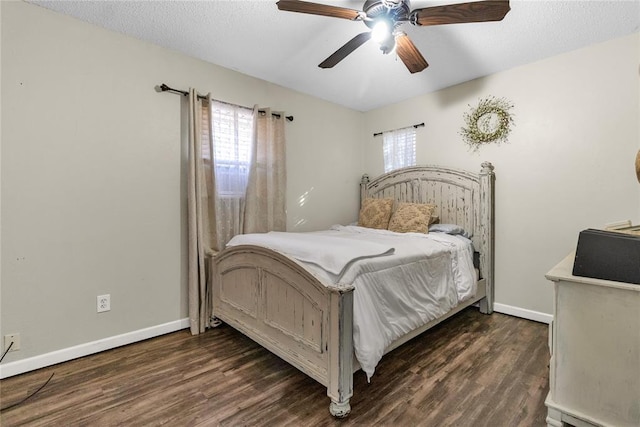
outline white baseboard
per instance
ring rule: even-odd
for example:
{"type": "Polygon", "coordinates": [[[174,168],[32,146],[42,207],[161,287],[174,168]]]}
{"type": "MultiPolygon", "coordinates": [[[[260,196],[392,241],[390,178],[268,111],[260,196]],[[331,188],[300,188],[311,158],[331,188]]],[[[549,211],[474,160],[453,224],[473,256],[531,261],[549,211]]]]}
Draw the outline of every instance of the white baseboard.
{"type": "MultiPolygon", "coordinates": [[[[6,378],[89,355],[169,333],[188,328],[190,327],[189,318],[183,319],[119,335],[63,349],[37,356],[0,365],[0,379],[6,378]]],[[[553,319],[553,315],[499,303],[494,303],[494,311],[500,313],[549,324],[553,319]]]]}
{"type": "Polygon", "coordinates": [[[189,328],[190,324],[188,318],[166,323],[87,343],[20,360],[0,365],[0,379],[2,379],[71,360],[136,342],[173,332],[184,329],[189,328]]]}
{"type": "Polygon", "coordinates": [[[553,315],[508,305],[494,302],[494,311],[500,313],[518,317],[534,321],[550,324],[553,320],[553,315]]]}

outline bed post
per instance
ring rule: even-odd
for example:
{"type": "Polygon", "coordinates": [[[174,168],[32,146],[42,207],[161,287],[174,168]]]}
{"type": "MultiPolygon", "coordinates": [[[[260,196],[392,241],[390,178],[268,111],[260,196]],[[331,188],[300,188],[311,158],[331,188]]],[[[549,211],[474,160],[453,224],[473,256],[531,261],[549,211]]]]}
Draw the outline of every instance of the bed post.
{"type": "Polygon", "coordinates": [[[332,290],[330,296],[329,347],[329,377],[327,393],[331,400],[329,411],[334,417],[343,418],[349,414],[351,409],[349,401],[353,394],[353,287],[345,289],[332,290]]]}
{"type": "Polygon", "coordinates": [[[368,185],[370,181],[369,178],[368,174],[363,174],[361,179],[360,186],[360,202],[359,209],[362,205],[362,203],[365,198],[367,198],[368,190],[368,185]]]}
{"type": "Polygon", "coordinates": [[[480,195],[480,223],[483,224],[481,231],[481,242],[480,261],[482,274],[486,281],[486,297],[480,301],[480,311],[485,314],[490,314],[493,312],[494,296],[494,182],[495,178],[493,165],[489,162],[483,162],[481,171],[479,175],[480,195]]]}

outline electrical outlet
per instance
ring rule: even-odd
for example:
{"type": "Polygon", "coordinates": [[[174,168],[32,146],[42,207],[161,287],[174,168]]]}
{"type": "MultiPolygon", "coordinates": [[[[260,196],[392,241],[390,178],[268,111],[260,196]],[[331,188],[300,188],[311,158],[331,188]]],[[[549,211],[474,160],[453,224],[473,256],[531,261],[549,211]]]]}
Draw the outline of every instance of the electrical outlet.
{"type": "Polygon", "coordinates": [[[18,333],[14,333],[12,334],[8,334],[4,336],[4,347],[5,351],[11,345],[10,351],[15,351],[20,350],[20,334],[18,333]],[[11,344],[13,342],[12,346],[11,344]]]}
{"type": "Polygon", "coordinates": [[[103,312],[110,311],[110,294],[105,294],[107,295],[101,295],[97,296],[97,311],[98,313],[103,312]]]}

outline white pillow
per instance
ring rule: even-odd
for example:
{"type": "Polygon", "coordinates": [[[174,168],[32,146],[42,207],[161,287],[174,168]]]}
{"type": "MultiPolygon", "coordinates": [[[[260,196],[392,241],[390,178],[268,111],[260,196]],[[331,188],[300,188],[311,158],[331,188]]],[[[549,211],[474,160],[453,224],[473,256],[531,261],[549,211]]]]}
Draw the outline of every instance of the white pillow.
{"type": "Polygon", "coordinates": [[[468,233],[460,226],[456,224],[433,224],[429,226],[429,232],[441,232],[452,235],[462,235],[463,237],[470,238],[472,237],[472,234],[468,233]]]}

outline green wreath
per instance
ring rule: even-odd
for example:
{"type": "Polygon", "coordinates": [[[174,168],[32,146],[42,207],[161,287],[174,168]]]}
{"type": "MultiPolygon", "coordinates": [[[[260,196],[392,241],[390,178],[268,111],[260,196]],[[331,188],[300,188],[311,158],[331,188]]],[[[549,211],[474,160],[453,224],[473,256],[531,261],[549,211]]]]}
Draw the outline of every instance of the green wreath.
{"type": "Polygon", "coordinates": [[[480,100],[477,107],[464,114],[464,119],[467,126],[460,129],[460,134],[468,146],[474,151],[478,149],[481,145],[493,142],[499,144],[503,142],[508,142],[507,138],[511,130],[511,126],[514,125],[513,116],[508,112],[514,106],[504,98],[489,97],[480,100]]]}

